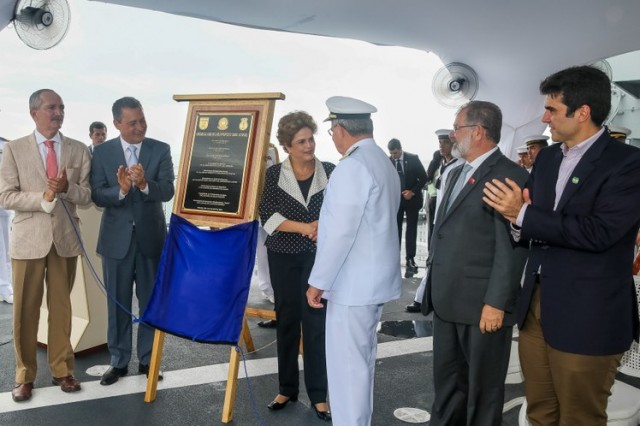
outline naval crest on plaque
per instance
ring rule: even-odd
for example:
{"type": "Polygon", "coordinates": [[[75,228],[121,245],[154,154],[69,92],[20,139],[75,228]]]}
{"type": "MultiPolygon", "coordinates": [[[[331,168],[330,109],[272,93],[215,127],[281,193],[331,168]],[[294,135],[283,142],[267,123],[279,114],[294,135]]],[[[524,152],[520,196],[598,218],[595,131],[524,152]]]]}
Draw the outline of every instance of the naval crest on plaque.
{"type": "Polygon", "coordinates": [[[229,122],[228,118],[224,117],[223,117],[219,119],[217,127],[219,131],[220,130],[223,131],[228,129],[229,123],[229,122]]]}
{"type": "Polygon", "coordinates": [[[204,130],[208,129],[209,123],[209,117],[204,116],[200,116],[198,122],[198,127],[200,130],[204,130]]]}
{"type": "Polygon", "coordinates": [[[241,118],[239,125],[239,130],[243,131],[247,129],[249,125],[248,120],[248,118],[244,117],[246,118],[241,118]]]}

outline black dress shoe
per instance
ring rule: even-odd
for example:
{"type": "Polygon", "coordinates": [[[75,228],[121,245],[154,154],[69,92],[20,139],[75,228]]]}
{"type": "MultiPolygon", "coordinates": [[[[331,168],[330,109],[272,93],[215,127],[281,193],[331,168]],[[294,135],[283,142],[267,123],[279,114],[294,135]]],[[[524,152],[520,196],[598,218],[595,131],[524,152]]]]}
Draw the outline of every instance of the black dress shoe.
{"type": "Polygon", "coordinates": [[[418,271],[418,267],[414,260],[415,259],[407,259],[406,262],[406,270],[415,273],[419,272],[418,271]]]}
{"type": "Polygon", "coordinates": [[[296,395],[295,397],[291,397],[287,400],[281,403],[274,400],[268,404],[267,408],[273,411],[281,410],[282,409],[286,406],[288,402],[296,402],[298,398],[296,395]]]}
{"type": "Polygon", "coordinates": [[[406,306],[405,308],[406,312],[413,313],[420,313],[421,311],[421,303],[417,302],[414,301],[412,304],[406,306]]]}
{"type": "Polygon", "coordinates": [[[277,321],[275,320],[266,320],[258,322],[258,326],[262,328],[276,328],[277,326],[277,321]]]}
{"type": "MultiPolygon", "coordinates": [[[[138,370],[139,374],[145,374],[148,379],[149,371],[149,365],[140,364],[138,370]]],[[[163,378],[162,372],[159,372],[158,376],[158,380],[160,381],[164,379],[163,378]]]]}
{"type": "Polygon", "coordinates": [[[332,420],[331,413],[330,411],[322,411],[318,410],[314,405],[314,410],[318,418],[319,418],[324,421],[330,421],[332,420]]]}
{"type": "Polygon", "coordinates": [[[100,382],[101,385],[110,385],[118,381],[119,378],[125,376],[128,372],[127,368],[110,367],[103,375],[100,382]]]}

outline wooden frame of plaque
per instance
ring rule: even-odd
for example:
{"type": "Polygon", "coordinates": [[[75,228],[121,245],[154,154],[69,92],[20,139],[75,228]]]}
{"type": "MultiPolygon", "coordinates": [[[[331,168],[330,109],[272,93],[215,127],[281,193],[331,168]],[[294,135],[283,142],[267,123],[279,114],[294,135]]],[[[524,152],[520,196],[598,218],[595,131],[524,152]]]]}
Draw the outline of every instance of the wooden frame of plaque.
{"type": "Polygon", "coordinates": [[[275,101],[286,97],[281,93],[254,93],[246,94],[176,95],[172,98],[177,101],[189,101],[189,106],[176,189],[173,212],[195,224],[219,228],[255,220],[258,216],[258,207],[264,182],[265,161],[268,147],[275,101]]]}

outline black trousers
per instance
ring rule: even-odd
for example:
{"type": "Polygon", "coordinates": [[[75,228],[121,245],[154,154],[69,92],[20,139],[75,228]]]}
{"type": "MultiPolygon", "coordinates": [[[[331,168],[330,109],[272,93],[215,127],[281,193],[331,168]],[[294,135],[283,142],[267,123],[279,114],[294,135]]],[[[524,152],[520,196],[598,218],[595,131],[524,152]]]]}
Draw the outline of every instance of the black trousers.
{"type": "Polygon", "coordinates": [[[433,368],[435,395],[430,422],[430,426],[500,426],[502,422],[502,412],[504,401],[504,385],[509,361],[512,337],[512,326],[503,327],[495,333],[481,333],[478,324],[470,325],[449,322],[442,319],[434,312],[433,321],[433,368]]]}
{"type": "Polygon", "coordinates": [[[409,201],[402,199],[397,215],[397,220],[399,237],[399,241],[402,242],[402,228],[404,215],[406,214],[405,248],[406,259],[414,259],[416,252],[417,231],[419,212],[422,203],[418,203],[413,200],[409,201]]]}
{"type": "Polygon", "coordinates": [[[278,253],[271,250],[267,250],[271,281],[274,292],[277,327],[277,341],[279,393],[289,397],[296,397],[299,391],[299,376],[298,357],[301,332],[303,340],[304,377],[308,396],[312,404],[327,401],[328,384],[327,380],[325,346],[325,329],[326,307],[319,309],[312,308],[307,304],[306,292],[308,288],[308,280],[315,258],[315,253],[307,252],[295,254],[278,253]]]}

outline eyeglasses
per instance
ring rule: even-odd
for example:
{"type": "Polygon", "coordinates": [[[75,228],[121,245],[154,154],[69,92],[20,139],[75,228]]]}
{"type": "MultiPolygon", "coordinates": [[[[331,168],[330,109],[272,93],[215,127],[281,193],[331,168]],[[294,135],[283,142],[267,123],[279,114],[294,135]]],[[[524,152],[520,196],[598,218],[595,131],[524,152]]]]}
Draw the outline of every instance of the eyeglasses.
{"type": "Polygon", "coordinates": [[[481,125],[482,124],[468,124],[470,125],[465,125],[459,126],[453,125],[453,133],[454,133],[463,128],[475,127],[478,126],[482,127],[486,129],[486,127],[481,125]]]}
{"type": "Polygon", "coordinates": [[[333,124],[329,130],[328,128],[328,133],[332,138],[333,134],[333,128],[337,127],[338,126],[340,125],[338,124],[334,124],[334,126],[333,124]]]}

